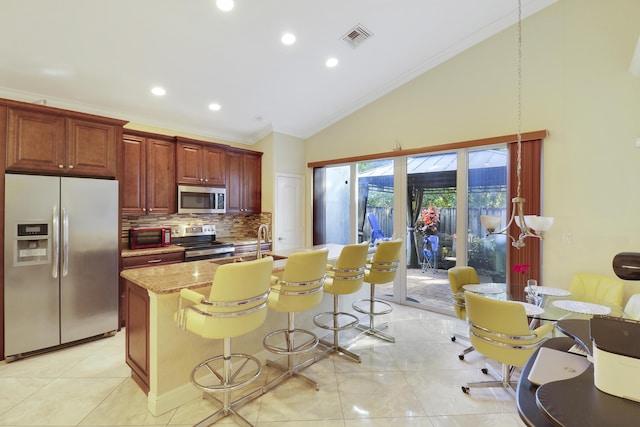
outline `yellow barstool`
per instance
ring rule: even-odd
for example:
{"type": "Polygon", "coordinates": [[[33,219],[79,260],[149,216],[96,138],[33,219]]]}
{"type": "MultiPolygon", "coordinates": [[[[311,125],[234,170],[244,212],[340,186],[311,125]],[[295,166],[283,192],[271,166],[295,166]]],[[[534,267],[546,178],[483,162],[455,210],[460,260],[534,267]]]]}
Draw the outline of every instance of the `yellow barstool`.
{"type": "Polygon", "coordinates": [[[234,414],[250,425],[252,424],[234,410],[262,394],[262,388],[231,402],[231,392],[252,382],[260,375],[262,368],[260,361],[251,355],[231,352],[231,338],[246,334],[260,327],[266,319],[269,290],[273,264],[273,257],[266,257],[259,260],[221,265],[216,271],[209,297],[189,289],[181,289],[179,298],[176,319],[179,327],[194,333],[206,339],[223,339],[223,354],[207,359],[194,368],[191,374],[191,380],[194,385],[205,392],[205,396],[212,398],[222,404],[222,408],[196,425],[207,426],[230,414],[234,414]],[[212,392],[223,392],[222,401],[211,395],[212,392]]]}
{"type": "Polygon", "coordinates": [[[368,326],[361,324],[357,326],[364,334],[371,335],[390,342],[395,342],[395,338],[380,331],[388,325],[384,324],[377,328],[373,325],[375,316],[387,314],[391,312],[393,308],[389,303],[375,298],[375,285],[389,283],[395,280],[396,275],[399,265],[399,261],[402,244],[402,240],[398,239],[390,241],[385,241],[379,244],[374,254],[371,262],[367,264],[364,281],[370,284],[370,298],[366,299],[361,299],[353,303],[353,309],[361,313],[367,314],[369,318],[369,322],[368,326]]]}
{"type": "Polygon", "coordinates": [[[266,349],[273,353],[287,356],[287,362],[286,367],[274,361],[268,360],[266,365],[282,371],[282,374],[271,381],[265,387],[265,392],[286,379],[294,376],[310,383],[319,389],[317,382],[303,375],[299,371],[305,368],[314,360],[313,358],[298,364],[294,364],[294,356],[310,352],[317,347],[319,340],[315,334],[307,330],[295,327],[295,313],[308,310],[318,305],[322,300],[328,253],[328,249],[317,250],[294,253],[287,260],[285,268],[281,278],[277,277],[272,277],[271,291],[268,305],[271,310],[278,312],[286,312],[288,316],[287,328],[274,331],[265,336],[263,344],[266,349]]]}
{"type": "Polygon", "coordinates": [[[327,275],[324,285],[324,292],[333,295],[333,312],[320,313],[314,317],[314,323],[321,328],[333,331],[333,343],[322,340],[320,342],[328,348],[327,353],[335,352],[344,357],[360,363],[360,357],[339,345],[339,331],[355,328],[360,320],[352,313],[340,312],[338,295],[352,294],[360,290],[365,276],[365,269],[369,245],[367,241],[361,244],[346,245],[342,250],[335,266],[327,264],[327,275]]]}

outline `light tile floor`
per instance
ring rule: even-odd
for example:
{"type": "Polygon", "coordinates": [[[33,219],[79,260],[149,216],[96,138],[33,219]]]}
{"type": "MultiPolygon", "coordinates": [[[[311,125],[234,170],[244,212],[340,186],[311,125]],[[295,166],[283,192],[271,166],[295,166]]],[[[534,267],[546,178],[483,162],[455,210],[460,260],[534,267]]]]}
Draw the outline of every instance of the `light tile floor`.
{"type": "MultiPolygon", "coordinates": [[[[451,342],[449,337],[453,330],[464,332],[465,324],[456,318],[414,308],[396,305],[393,312],[384,318],[390,322],[387,331],[397,338],[393,344],[369,337],[363,338],[350,347],[362,357],[362,364],[350,362],[334,354],[309,367],[304,373],[321,383],[318,391],[296,379],[289,379],[266,394],[240,408],[240,412],[258,427],[319,427],[406,426],[410,427],[487,426],[523,426],[516,409],[514,392],[500,389],[473,389],[470,395],[463,394],[460,387],[466,382],[488,379],[479,370],[486,360],[476,353],[469,354],[463,362],[457,356],[462,344],[451,342]]],[[[154,417],[146,410],[146,396],[129,377],[130,372],[124,361],[124,331],[115,336],[10,363],[0,362],[0,426],[183,426],[192,425],[216,410],[211,401],[198,398],[162,416],[154,417]]],[[[263,376],[253,383],[258,386],[276,373],[270,369],[264,369],[263,376]]],[[[220,421],[219,425],[244,425],[238,420],[228,417],[220,421]]]]}

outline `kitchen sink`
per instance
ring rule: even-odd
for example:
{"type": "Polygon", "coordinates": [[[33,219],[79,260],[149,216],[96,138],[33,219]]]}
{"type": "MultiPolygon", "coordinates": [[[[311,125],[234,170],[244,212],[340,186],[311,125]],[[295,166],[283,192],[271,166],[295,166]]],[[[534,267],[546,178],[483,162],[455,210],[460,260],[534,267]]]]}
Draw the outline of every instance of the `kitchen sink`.
{"type": "MultiPolygon", "coordinates": [[[[209,260],[213,263],[221,265],[238,262],[251,261],[256,259],[256,255],[248,255],[244,256],[238,256],[219,258],[209,260]]],[[[276,255],[268,253],[264,253],[263,257],[269,256],[273,257],[274,261],[285,259],[289,257],[276,255]]]]}

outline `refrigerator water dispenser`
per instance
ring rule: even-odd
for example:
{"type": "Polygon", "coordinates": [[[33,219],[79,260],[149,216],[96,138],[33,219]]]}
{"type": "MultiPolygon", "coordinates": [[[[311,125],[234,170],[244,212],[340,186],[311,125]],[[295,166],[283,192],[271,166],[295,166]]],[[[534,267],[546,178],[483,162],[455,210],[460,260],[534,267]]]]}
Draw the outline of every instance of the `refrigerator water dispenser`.
{"type": "Polygon", "coordinates": [[[23,223],[17,225],[17,234],[15,242],[14,259],[14,266],[25,266],[51,263],[50,254],[50,241],[48,233],[48,224],[44,221],[39,223],[31,223],[27,224],[23,223]]]}

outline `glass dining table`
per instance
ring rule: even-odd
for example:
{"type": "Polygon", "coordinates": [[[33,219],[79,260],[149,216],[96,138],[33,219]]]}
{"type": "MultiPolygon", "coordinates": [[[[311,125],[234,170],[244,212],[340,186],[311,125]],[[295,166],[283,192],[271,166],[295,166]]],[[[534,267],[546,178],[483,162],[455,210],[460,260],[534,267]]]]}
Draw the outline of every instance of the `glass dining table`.
{"type": "MultiPolygon", "coordinates": [[[[596,315],[605,315],[619,317],[626,317],[623,308],[605,301],[593,300],[587,301],[581,300],[565,289],[542,286],[537,286],[532,289],[525,288],[527,301],[516,301],[524,306],[528,317],[544,321],[556,321],[566,319],[588,319],[596,315]]],[[[466,291],[473,292],[491,298],[513,301],[507,287],[506,283],[484,283],[476,285],[463,285],[462,294],[466,291]]],[[[463,298],[464,294],[459,296],[463,298]]]]}

